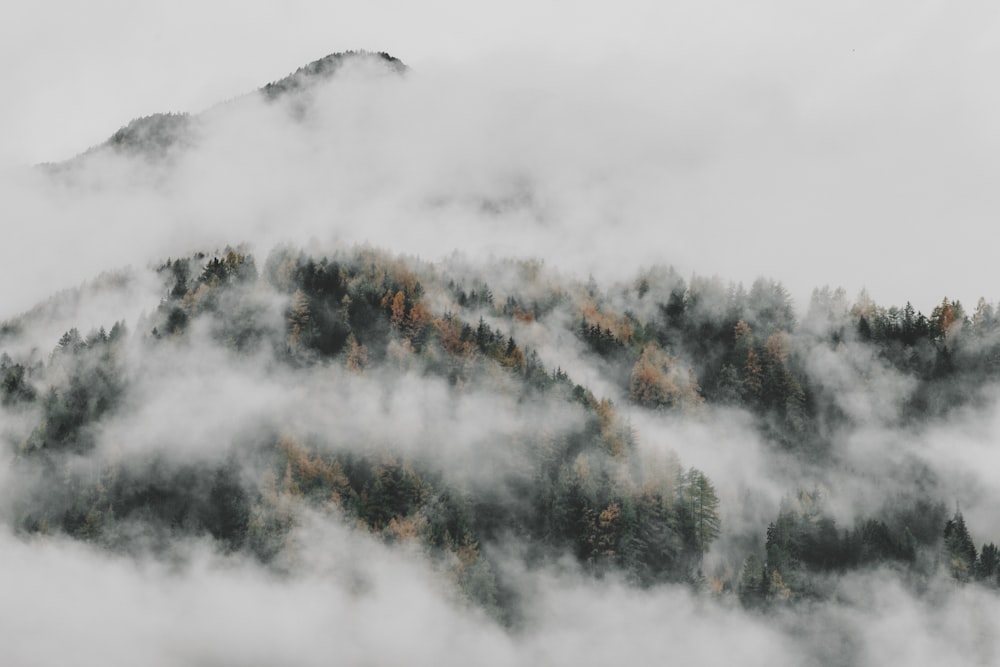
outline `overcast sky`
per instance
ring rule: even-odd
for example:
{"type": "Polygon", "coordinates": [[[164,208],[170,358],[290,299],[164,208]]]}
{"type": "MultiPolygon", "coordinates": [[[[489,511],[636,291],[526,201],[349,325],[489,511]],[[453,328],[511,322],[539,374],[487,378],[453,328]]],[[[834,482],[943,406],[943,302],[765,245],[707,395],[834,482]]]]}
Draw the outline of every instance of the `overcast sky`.
{"type": "MultiPolygon", "coordinates": [[[[559,96],[562,112],[607,96],[651,117],[617,126],[624,144],[658,146],[642,159],[673,162],[661,181],[642,182],[642,188],[662,188],[654,207],[623,207],[630,233],[650,232],[663,247],[662,260],[689,271],[747,281],[762,273],[783,281],[801,302],[815,285],[844,285],[852,297],[863,285],[884,305],[912,301],[925,312],[947,295],[974,307],[977,297],[999,298],[992,224],[1000,204],[1000,90],[995,83],[1000,53],[1000,6],[986,2],[901,1],[824,3],[781,0],[747,3],[734,0],[604,3],[514,1],[501,3],[260,1],[208,3],[42,0],[9,8],[0,29],[1,127],[0,166],[63,159],[100,142],[131,118],[161,111],[198,111],[259,86],[329,52],[357,48],[388,51],[421,72],[441,76],[478,69],[491,81],[498,72],[533,77],[529,93],[559,96]],[[675,151],[666,158],[656,133],[658,117],[675,151]],[[624,88],[605,90],[608,81],[619,81],[624,88]]],[[[591,157],[620,142],[602,136],[591,157]]],[[[6,211],[7,232],[17,232],[17,217],[6,211]]],[[[583,122],[570,140],[588,141],[583,122]]],[[[552,135],[560,132],[560,122],[549,120],[552,135]]]]}

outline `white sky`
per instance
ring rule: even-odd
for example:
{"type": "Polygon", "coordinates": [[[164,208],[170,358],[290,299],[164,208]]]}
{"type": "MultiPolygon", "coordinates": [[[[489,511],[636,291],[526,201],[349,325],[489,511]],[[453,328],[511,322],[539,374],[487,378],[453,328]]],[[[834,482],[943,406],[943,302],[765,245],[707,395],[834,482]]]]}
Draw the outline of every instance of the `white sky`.
{"type": "MultiPolygon", "coordinates": [[[[748,282],[761,273],[783,281],[801,303],[815,285],[844,285],[852,297],[862,285],[883,305],[911,301],[926,312],[946,294],[973,307],[978,296],[999,299],[992,223],[1000,206],[1000,88],[996,84],[1000,50],[1000,4],[975,1],[805,2],[801,0],[589,3],[517,0],[502,3],[271,1],[215,2],[180,0],[169,2],[42,0],[6,9],[0,29],[1,165],[63,159],[102,141],[131,118],[160,111],[197,111],[261,85],[329,52],[357,48],[388,51],[421,72],[434,74],[465,68],[534,72],[535,92],[579,99],[583,106],[600,97],[608,76],[637,85],[625,99],[638,113],[679,109],[663,122],[677,147],[670,188],[630,231],[649,229],[664,246],[662,261],[690,271],[748,282]],[[588,90],[589,71],[602,73],[588,90]]],[[[619,128],[625,140],[642,143],[650,123],[619,128]]],[[[16,238],[18,221],[6,212],[7,239],[16,238]]]]}

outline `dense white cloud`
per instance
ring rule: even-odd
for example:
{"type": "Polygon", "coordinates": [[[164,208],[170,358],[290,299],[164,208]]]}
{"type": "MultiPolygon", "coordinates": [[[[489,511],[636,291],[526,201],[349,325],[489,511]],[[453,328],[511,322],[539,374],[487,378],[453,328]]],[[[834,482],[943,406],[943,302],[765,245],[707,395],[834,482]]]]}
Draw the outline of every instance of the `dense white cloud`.
{"type": "Polygon", "coordinates": [[[83,544],[47,539],[20,541],[5,532],[0,538],[5,601],[0,607],[4,638],[3,659],[13,664],[125,664],[138,661],[153,665],[216,664],[259,664],[320,665],[334,661],[346,664],[468,664],[512,664],[512,645],[500,630],[475,611],[458,609],[445,592],[442,577],[412,554],[394,553],[349,529],[327,523],[312,525],[300,552],[295,576],[281,577],[239,559],[219,557],[204,543],[177,544],[177,563],[107,556],[83,544]]]}
{"type": "MultiPolygon", "coordinates": [[[[188,223],[204,228],[214,216],[206,197],[246,198],[246,208],[235,208],[243,231],[263,226],[258,216],[313,217],[313,225],[371,226],[372,240],[425,251],[429,228],[452,246],[520,253],[532,249],[573,268],[668,261],[690,271],[746,281],[764,273],[784,281],[801,302],[815,284],[844,284],[852,294],[864,284],[883,303],[910,300],[926,311],[946,293],[969,303],[990,293],[990,245],[976,243],[997,204],[991,182],[997,171],[997,102],[988,64],[996,59],[997,9],[980,2],[954,10],[940,2],[816,5],[775,1],[751,7],[729,2],[603,7],[561,3],[508,3],[481,14],[443,5],[299,3],[293,8],[264,2],[229,5],[118,8],[115,3],[33,5],[4,26],[5,126],[17,140],[4,162],[64,158],[106,137],[131,117],[167,110],[200,111],[334,49],[387,49],[415,67],[414,81],[398,90],[358,95],[320,128],[344,161],[324,161],[272,128],[252,143],[240,135],[240,150],[264,157],[223,164],[201,157],[212,178],[194,170],[205,197],[194,196],[195,210],[169,210],[169,230],[188,223]],[[487,234],[469,222],[463,196],[487,196],[530,203],[498,220],[505,234],[487,234]],[[324,189],[345,176],[335,200],[309,198],[271,170],[276,160],[301,164],[294,177],[324,189]]],[[[5,218],[21,232],[46,213],[28,199],[5,197],[5,218]]],[[[76,220],[102,215],[73,202],[76,220]]],[[[130,216],[134,225],[151,215],[144,204],[130,216]]],[[[127,229],[105,226],[122,243],[127,229]]]]}
{"type": "Polygon", "coordinates": [[[528,610],[522,628],[504,632],[478,611],[462,607],[448,590],[444,577],[416,553],[389,549],[350,529],[324,521],[306,524],[300,532],[295,574],[278,576],[237,558],[220,556],[199,542],[178,544],[175,563],[109,556],[83,544],[42,537],[24,541],[5,533],[0,536],[0,580],[6,593],[0,607],[5,660],[19,664],[124,664],[139,661],[152,665],[227,664],[365,664],[604,665],[610,662],[648,663],[665,660],[712,664],[781,665],[828,664],[877,665],[900,661],[911,665],[992,664],[999,646],[991,620],[1000,610],[996,596],[977,588],[956,589],[944,581],[930,582],[929,591],[918,597],[883,572],[847,577],[837,590],[841,603],[813,603],[805,616],[799,608],[766,616],[750,614],[671,585],[641,592],[614,582],[582,578],[569,568],[522,573],[528,610]]]}

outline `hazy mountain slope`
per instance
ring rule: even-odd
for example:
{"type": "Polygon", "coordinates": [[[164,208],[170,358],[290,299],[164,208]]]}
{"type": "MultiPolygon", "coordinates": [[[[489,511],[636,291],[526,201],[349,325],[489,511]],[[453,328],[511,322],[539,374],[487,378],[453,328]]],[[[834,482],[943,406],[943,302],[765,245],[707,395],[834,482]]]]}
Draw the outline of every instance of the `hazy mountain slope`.
{"type": "Polygon", "coordinates": [[[326,57],[255,93],[195,116],[162,115],[134,121],[41,186],[55,211],[81,221],[79,236],[52,240],[68,261],[103,244],[133,249],[130,262],[0,322],[0,585],[11,592],[0,606],[0,628],[16,628],[6,653],[15,662],[55,663],[78,651],[115,664],[153,650],[160,664],[256,661],[308,664],[420,661],[528,664],[651,662],[667,655],[746,664],[884,664],[888,656],[988,664],[998,649],[989,621],[999,610],[999,486],[994,477],[1000,316],[985,299],[973,311],[945,298],[928,315],[822,287],[798,308],[784,285],[763,277],[747,287],[659,266],[616,268],[626,278],[590,277],[515,251],[425,259],[399,251],[427,242],[447,253],[459,246],[460,231],[500,243],[535,227],[558,237],[559,206],[531,170],[492,170],[469,161],[425,180],[425,161],[442,138],[488,140],[461,127],[429,128],[425,154],[367,141],[397,128],[407,96],[400,62],[384,54],[345,54],[326,57]],[[331,229],[349,239],[371,232],[353,214],[391,231],[378,246],[335,239],[280,243],[280,232],[331,229]],[[104,621],[122,628],[120,643],[102,642],[104,621]],[[42,648],[32,644],[45,631],[60,640],[42,648]]]}
{"type": "MultiPolygon", "coordinates": [[[[43,165],[53,173],[61,173],[79,167],[78,162],[109,151],[117,154],[143,158],[149,160],[163,160],[173,151],[189,148],[198,141],[201,114],[181,113],[158,113],[134,119],[118,130],[105,142],[64,163],[43,165]]],[[[346,68],[364,72],[367,77],[383,73],[402,75],[408,68],[398,59],[384,52],[348,51],[331,54],[310,63],[281,79],[266,84],[250,95],[260,96],[269,102],[292,99],[301,114],[308,103],[304,98],[314,86],[329,80],[346,68]]],[[[242,97],[222,104],[222,106],[240,104],[242,97]]],[[[203,113],[225,113],[218,106],[203,113]]]]}
{"type": "MultiPolygon", "coordinates": [[[[472,282],[447,270],[361,248],[316,258],[288,248],[270,254],[260,274],[252,256],[237,251],[172,260],[159,267],[162,298],[131,334],[120,320],[83,336],[75,327],[63,335],[51,355],[4,356],[3,400],[23,421],[10,440],[28,483],[14,524],[31,531],[58,529],[130,550],[134,536],[152,529],[167,546],[172,532],[212,535],[227,549],[247,549],[266,561],[275,558],[294,513],[281,520],[269,513],[300,496],[359,521],[390,540],[398,531],[454,552],[500,541],[525,540],[539,556],[564,550],[596,572],[619,568],[640,584],[702,577],[702,555],[721,534],[725,550],[753,547],[753,533],[768,538],[756,564],[738,581],[745,552],[718,553],[710,573],[724,591],[755,585],[754,566],[784,574],[783,595],[814,594],[809,574],[889,561],[920,568],[927,577],[947,528],[937,470],[915,450],[906,468],[857,470],[859,459],[841,444],[866,425],[844,404],[826,374],[850,372],[851,356],[879,350],[881,372],[898,378],[896,403],[876,416],[888,428],[969,406],[986,380],[980,358],[995,349],[942,332],[938,313],[926,327],[928,360],[911,344],[905,366],[893,368],[891,338],[856,334],[880,314],[825,313],[828,322],[810,332],[797,328],[779,287],[761,284],[708,310],[702,288],[645,276],[615,294],[546,275],[530,264],[517,266],[501,299],[486,282],[472,282]],[[794,468],[769,480],[788,485],[777,523],[728,526],[719,518],[764,508],[730,505],[732,489],[715,486],[697,470],[686,471],[668,450],[644,445],[641,424],[677,417],[702,424],[734,408],[747,411],[773,463],[794,468]],[[192,444],[167,431],[129,443],[139,430],[148,432],[162,410],[183,421],[189,401],[201,402],[192,444]],[[825,498],[848,503],[842,485],[854,483],[868,490],[850,510],[875,516],[855,519],[854,535],[842,536],[825,498]],[[232,411],[225,401],[250,402],[252,411],[219,432],[217,410],[232,411]],[[231,373],[247,388],[218,386],[229,398],[212,409],[217,378],[231,373]],[[52,491],[42,470],[53,465],[74,491],[52,491]],[[576,374],[596,376],[608,399],[573,381],[576,374]],[[173,451],[201,451],[202,464],[169,461],[173,451]],[[121,447],[156,465],[133,471],[121,447]],[[842,368],[816,367],[814,359],[832,352],[842,368]],[[78,477],[79,456],[91,458],[88,483],[78,477]],[[265,539],[255,521],[280,532],[265,539]],[[649,457],[666,457],[654,474],[649,457]],[[562,355],[567,369],[545,359],[562,355]],[[131,526],[122,539],[118,521],[131,526]]],[[[41,324],[42,309],[4,325],[13,350],[41,324]]],[[[995,584],[995,563],[979,562],[973,549],[964,568],[995,584]]],[[[872,399],[887,385],[869,380],[856,389],[872,399]]],[[[994,339],[991,328],[964,335],[994,339]]]]}

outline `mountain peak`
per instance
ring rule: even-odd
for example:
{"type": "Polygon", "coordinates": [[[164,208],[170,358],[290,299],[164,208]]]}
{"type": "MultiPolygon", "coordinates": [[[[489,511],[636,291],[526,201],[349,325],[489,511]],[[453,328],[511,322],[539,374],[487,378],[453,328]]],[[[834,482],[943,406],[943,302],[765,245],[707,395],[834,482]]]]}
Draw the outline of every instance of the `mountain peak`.
{"type": "Polygon", "coordinates": [[[275,99],[285,94],[303,89],[321,80],[328,79],[337,73],[346,63],[371,62],[380,64],[385,66],[389,72],[400,74],[405,73],[408,68],[402,61],[385,52],[355,51],[350,51],[333,53],[299,68],[294,72],[279,80],[267,84],[259,90],[269,99],[275,99]]]}
{"type": "MultiPolygon", "coordinates": [[[[198,116],[187,113],[155,113],[147,116],[136,118],[120,128],[106,141],[65,162],[59,163],[48,163],[42,166],[52,173],[61,173],[84,157],[108,149],[120,154],[143,155],[154,160],[162,160],[174,147],[189,145],[195,141],[192,133],[198,116]]],[[[360,51],[351,50],[330,54],[300,67],[288,76],[265,85],[249,94],[262,94],[268,102],[306,91],[312,86],[332,78],[344,67],[350,64],[372,64],[383,67],[386,73],[401,75],[410,69],[401,61],[385,52],[360,51]]]]}

